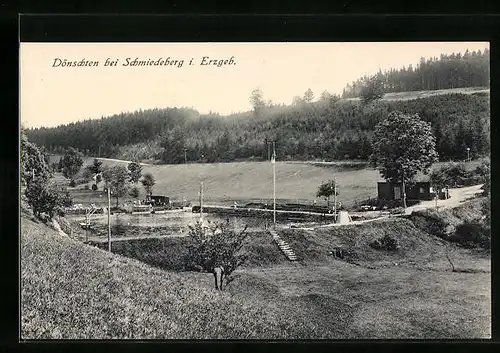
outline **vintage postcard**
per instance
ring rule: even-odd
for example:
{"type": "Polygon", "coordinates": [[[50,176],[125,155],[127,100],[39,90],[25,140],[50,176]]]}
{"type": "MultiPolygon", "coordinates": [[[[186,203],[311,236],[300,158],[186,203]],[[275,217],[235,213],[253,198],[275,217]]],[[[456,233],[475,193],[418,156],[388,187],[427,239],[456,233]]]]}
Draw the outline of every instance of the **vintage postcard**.
{"type": "Polygon", "coordinates": [[[330,339],[491,339],[490,82],[489,42],[374,42],[102,43],[20,43],[20,188],[21,340],[58,339],[217,339],[221,340],[330,339]]]}

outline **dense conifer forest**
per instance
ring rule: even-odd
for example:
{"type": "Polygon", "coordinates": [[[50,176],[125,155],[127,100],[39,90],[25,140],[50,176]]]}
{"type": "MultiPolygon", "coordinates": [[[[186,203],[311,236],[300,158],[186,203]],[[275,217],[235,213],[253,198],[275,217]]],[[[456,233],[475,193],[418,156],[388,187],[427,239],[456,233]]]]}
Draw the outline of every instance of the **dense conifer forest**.
{"type": "Polygon", "coordinates": [[[483,52],[479,51],[475,51],[462,53],[442,54],[439,58],[435,57],[431,58],[421,58],[419,63],[414,68],[413,65],[399,69],[392,69],[384,72],[380,71],[375,76],[365,76],[346,86],[341,97],[346,98],[360,97],[359,96],[366,81],[371,78],[377,78],[383,84],[385,93],[427,90],[434,90],[473,87],[490,87],[490,69],[489,50],[486,48],[483,52]]]}
{"type": "MultiPolygon", "coordinates": [[[[54,128],[27,129],[26,133],[29,139],[52,153],[61,153],[71,145],[89,156],[160,161],[164,163],[203,162],[221,162],[252,159],[263,160],[269,158],[271,141],[276,141],[277,157],[282,160],[334,160],[353,159],[366,160],[371,152],[372,135],[376,124],[395,109],[410,114],[417,114],[432,125],[440,160],[464,159],[469,146],[474,157],[489,153],[490,135],[490,93],[460,94],[445,94],[410,100],[376,100],[368,102],[344,99],[324,91],[318,100],[314,101],[314,93],[309,88],[302,97],[294,97],[292,106],[276,105],[263,99],[263,93],[256,90],[250,95],[253,111],[224,116],[215,113],[201,114],[190,108],[148,109],[62,125],[54,128]]],[[[489,87],[489,51],[447,55],[422,61],[415,69],[410,67],[377,74],[383,78],[385,92],[400,92],[412,90],[428,90],[476,86],[489,87]]],[[[360,95],[357,87],[367,80],[366,76],[344,89],[344,98],[360,95]]]]}

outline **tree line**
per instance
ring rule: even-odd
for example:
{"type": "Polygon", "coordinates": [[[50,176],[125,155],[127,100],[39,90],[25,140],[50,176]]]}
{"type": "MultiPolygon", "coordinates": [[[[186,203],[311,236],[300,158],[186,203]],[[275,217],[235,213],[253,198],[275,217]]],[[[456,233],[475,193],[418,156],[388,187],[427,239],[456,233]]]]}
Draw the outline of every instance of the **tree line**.
{"type": "Polygon", "coordinates": [[[245,159],[268,160],[272,141],[276,142],[278,160],[339,160],[352,159],[367,160],[372,151],[373,134],[377,123],[394,110],[418,115],[425,121],[430,123],[436,139],[437,151],[441,160],[464,160],[468,146],[473,158],[488,154],[490,142],[490,94],[479,93],[474,94],[446,94],[411,100],[390,101],[378,100],[369,103],[342,100],[331,95],[314,102],[301,101],[291,106],[258,106],[257,111],[237,114],[232,116],[202,115],[191,109],[155,109],[122,114],[105,119],[90,120],[59,126],[55,128],[38,128],[25,131],[30,139],[52,153],[62,153],[72,146],[84,154],[96,157],[109,157],[133,160],[155,159],[164,163],[225,162],[245,159]]]}
{"type": "Polygon", "coordinates": [[[464,53],[441,54],[439,58],[435,57],[429,58],[421,58],[419,63],[414,68],[411,64],[407,67],[399,69],[381,70],[376,74],[371,76],[366,75],[353,82],[345,87],[342,94],[342,98],[353,98],[362,96],[362,91],[372,79],[376,79],[381,83],[384,93],[429,90],[434,90],[473,87],[490,87],[490,61],[489,59],[490,53],[487,47],[482,53],[480,50],[469,52],[468,50],[464,53]]]}

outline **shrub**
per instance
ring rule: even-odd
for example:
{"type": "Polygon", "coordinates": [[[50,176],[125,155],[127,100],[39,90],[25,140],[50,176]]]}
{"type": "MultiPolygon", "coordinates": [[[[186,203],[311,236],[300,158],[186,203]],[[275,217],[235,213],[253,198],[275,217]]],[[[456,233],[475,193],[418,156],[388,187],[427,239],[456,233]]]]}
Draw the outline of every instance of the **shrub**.
{"type": "Polygon", "coordinates": [[[60,214],[60,211],[65,207],[71,206],[72,200],[68,192],[62,192],[57,189],[53,183],[49,183],[42,181],[34,181],[29,183],[25,190],[25,195],[29,205],[32,209],[34,214],[37,218],[42,219],[42,214],[45,213],[50,220],[55,214],[60,214]]]}
{"type": "Polygon", "coordinates": [[[490,231],[486,225],[480,222],[476,221],[470,222],[465,222],[457,226],[455,233],[450,240],[458,243],[464,246],[471,247],[479,246],[486,249],[490,249],[491,239],[490,231]]]}
{"type": "Polygon", "coordinates": [[[131,188],[129,192],[129,195],[134,198],[138,198],[139,196],[139,189],[135,186],[131,188]]]}
{"type": "Polygon", "coordinates": [[[71,179],[69,185],[71,187],[75,187],[76,185],[76,184],[75,180],[71,179]]]}
{"type": "Polygon", "coordinates": [[[431,173],[431,180],[438,180],[438,186],[441,187],[453,187],[451,188],[476,185],[478,184],[487,183],[489,179],[490,169],[490,163],[488,159],[484,159],[474,170],[468,171],[464,162],[452,162],[445,165],[438,169],[433,170],[431,173]]]}
{"type": "Polygon", "coordinates": [[[430,234],[437,236],[441,238],[448,238],[448,224],[437,212],[430,210],[432,211],[426,211],[416,212],[411,216],[411,220],[416,227],[430,234]]]}
{"type": "Polygon", "coordinates": [[[92,187],[91,187],[93,191],[97,191],[98,188],[96,184],[92,184],[92,187]]]}
{"type": "Polygon", "coordinates": [[[127,210],[125,208],[114,206],[112,206],[110,210],[111,215],[112,214],[117,213],[127,213],[127,210]]]}
{"type": "Polygon", "coordinates": [[[387,234],[385,236],[376,240],[369,244],[369,246],[377,250],[397,251],[399,248],[399,242],[394,238],[387,234]]]}
{"type": "Polygon", "coordinates": [[[89,185],[87,184],[85,184],[83,188],[85,189],[83,190],[89,190],[89,185]]]}

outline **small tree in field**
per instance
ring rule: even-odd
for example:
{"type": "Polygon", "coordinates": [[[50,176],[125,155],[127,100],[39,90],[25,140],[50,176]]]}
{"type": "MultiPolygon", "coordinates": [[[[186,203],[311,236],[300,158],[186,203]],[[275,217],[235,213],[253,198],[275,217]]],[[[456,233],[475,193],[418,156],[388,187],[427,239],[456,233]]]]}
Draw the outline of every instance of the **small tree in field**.
{"type": "Polygon", "coordinates": [[[151,195],[152,191],[153,188],[155,184],[155,180],[152,174],[150,173],[146,173],[143,177],[141,181],[142,184],[145,190],[147,195],[151,195]]]}
{"type": "Polygon", "coordinates": [[[94,158],[93,163],[87,167],[90,172],[94,175],[96,175],[102,173],[103,169],[102,165],[102,161],[101,161],[96,158],[94,158]]]}
{"type": "Polygon", "coordinates": [[[127,168],[128,168],[130,178],[130,182],[137,184],[142,176],[142,166],[137,162],[133,162],[129,163],[127,168]]]}
{"type": "Polygon", "coordinates": [[[432,164],[437,161],[437,153],[435,149],[435,139],[432,133],[430,124],[420,119],[417,114],[410,116],[398,111],[390,113],[388,117],[377,125],[375,129],[373,141],[373,152],[369,159],[372,165],[378,167],[381,174],[386,180],[392,183],[397,183],[402,185],[403,198],[403,206],[406,210],[406,198],[405,185],[412,182],[418,171],[427,173],[432,164]]]}
{"type": "Polygon", "coordinates": [[[128,193],[129,189],[129,176],[126,167],[119,165],[111,167],[106,167],[103,172],[103,178],[106,184],[106,187],[109,188],[112,195],[116,200],[116,207],[118,207],[119,202],[119,198],[124,196],[128,193]]]}
{"type": "Polygon", "coordinates": [[[327,200],[327,205],[329,208],[330,197],[334,195],[335,193],[335,196],[338,196],[338,190],[336,190],[336,182],[335,180],[331,180],[326,182],[325,182],[318,187],[318,190],[316,194],[317,197],[325,197],[327,200]]]}
{"type": "Polygon", "coordinates": [[[83,155],[75,149],[70,147],[66,152],[62,159],[62,172],[65,178],[69,179],[73,181],[75,176],[77,175],[81,168],[83,164],[83,155]]]}
{"type": "Polygon", "coordinates": [[[210,223],[205,227],[200,221],[190,227],[189,234],[190,243],[188,246],[187,264],[191,269],[195,269],[201,272],[212,272],[216,266],[223,266],[224,270],[224,279],[226,287],[234,278],[232,275],[234,271],[246,261],[247,256],[241,253],[242,248],[248,235],[246,232],[247,226],[241,231],[237,232],[228,220],[227,222],[220,222],[210,223]]]}

